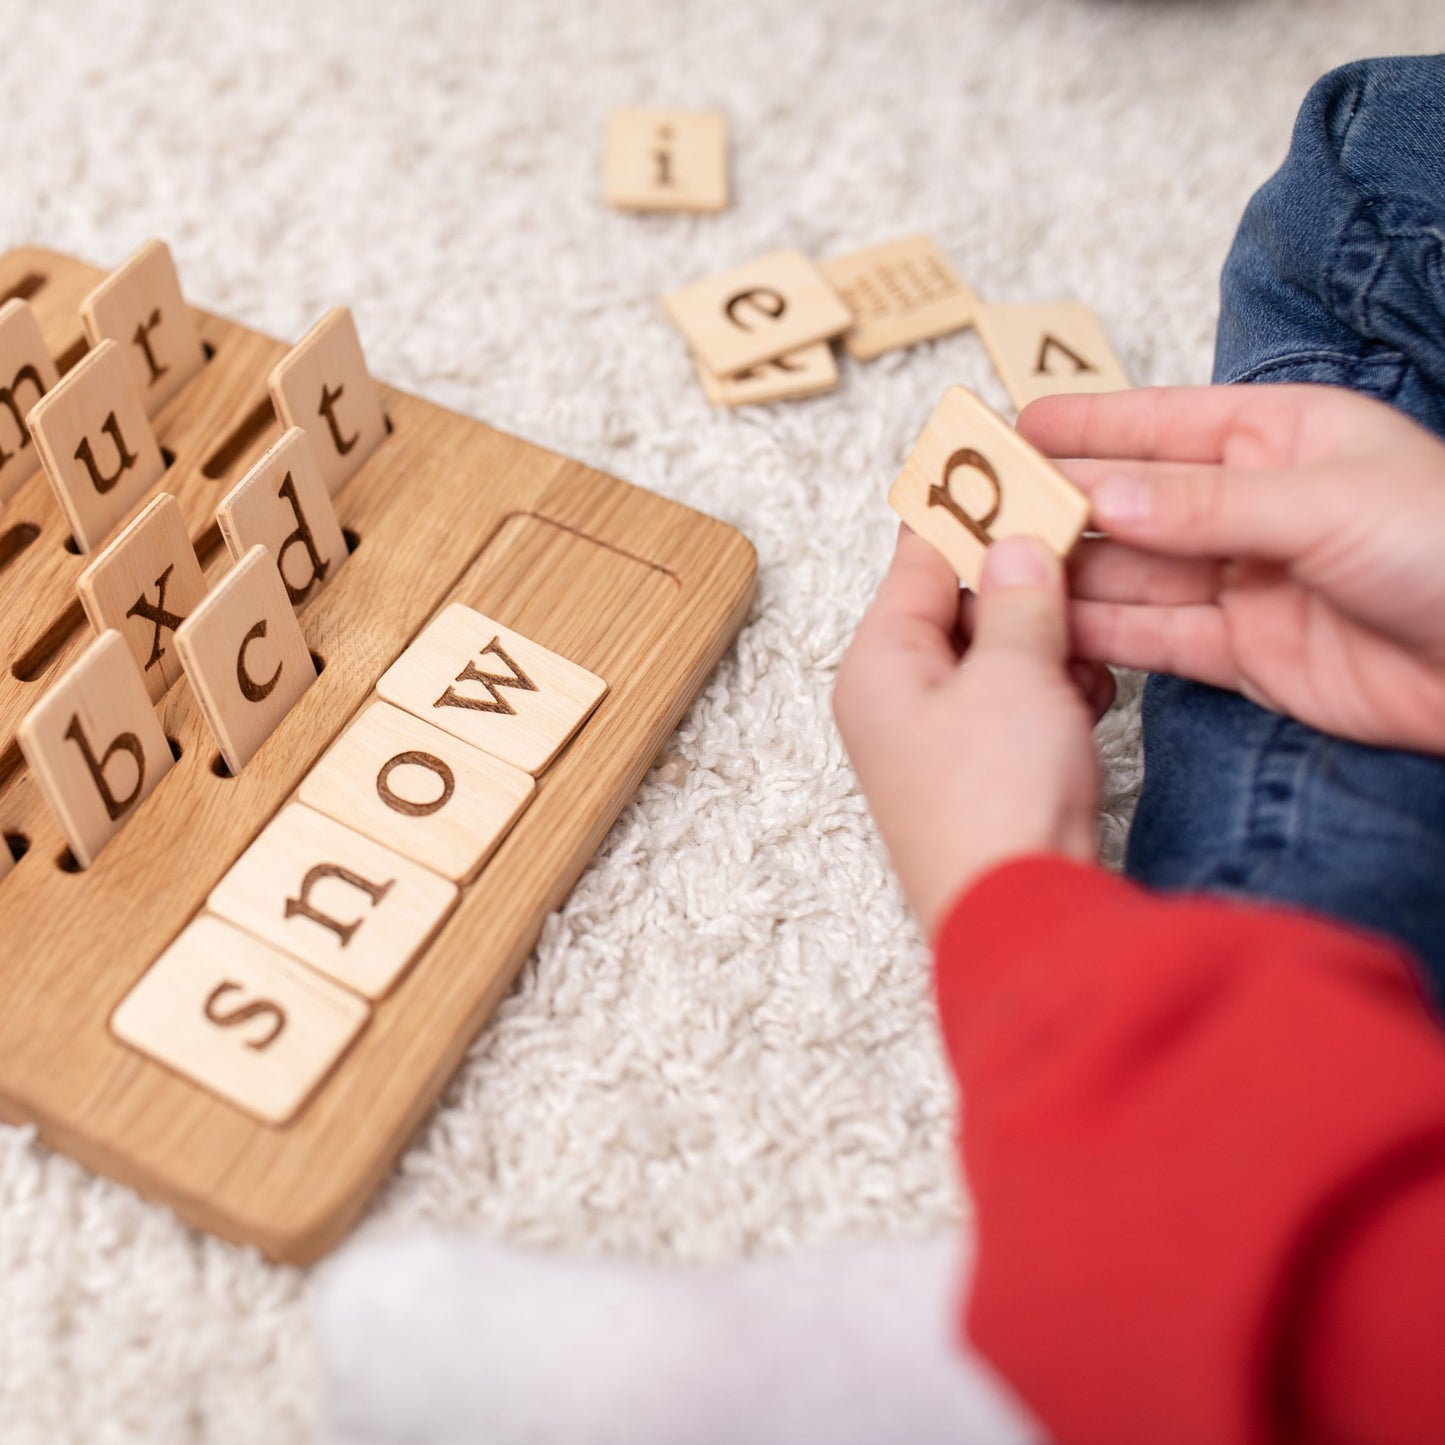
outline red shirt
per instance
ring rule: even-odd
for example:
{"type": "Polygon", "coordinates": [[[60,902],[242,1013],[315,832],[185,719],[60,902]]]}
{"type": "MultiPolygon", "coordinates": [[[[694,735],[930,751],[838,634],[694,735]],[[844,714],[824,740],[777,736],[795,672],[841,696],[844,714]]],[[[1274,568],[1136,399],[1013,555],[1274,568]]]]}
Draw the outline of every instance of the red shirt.
{"type": "Polygon", "coordinates": [[[1445,1037],[1424,1006],[1404,955],[1383,941],[1286,910],[1154,896],[1096,869],[1039,857],[1006,865],[985,877],[956,903],[937,937],[937,984],[943,1036],[963,1094],[962,1154],[977,1206],[978,1254],[965,1327],[973,1342],[1009,1379],[1062,1445],[1217,1445],[1445,1442],[1445,1037]]]}

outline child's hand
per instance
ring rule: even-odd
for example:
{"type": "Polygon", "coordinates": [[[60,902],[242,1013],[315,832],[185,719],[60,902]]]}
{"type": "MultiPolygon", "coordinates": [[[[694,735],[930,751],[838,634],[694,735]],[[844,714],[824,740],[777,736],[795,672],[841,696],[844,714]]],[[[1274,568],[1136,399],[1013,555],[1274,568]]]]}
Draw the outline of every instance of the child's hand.
{"type": "Polygon", "coordinates": [[[1230,689],[1319,728],[1366,743],[1445,753],[1445,445],[1392,408],[1334,387],[1251,385],[1048,398],[1028,407],[1019,420],[1019,431],[1051,456],[1102,460],[1064,462],[1064,470],[1092,495],[1094,519],[1111,539],[1084,543],[1074,565],[1073,636],[1079,655],[1120,665],[1169,672],[1230,689]]]}
{"type": "Polygon", "coordinates": [[[841,733],[904,891],[925,931],[931,938],[952,899],[985,870],[1012,857],[1048,850],[1091,861],[1095,856],[1098,771],[1090,727],[1113,693],[1107,671],[1070,662],[1061,566],[1041,544],[1022,537],[996,543],[989,552],[976,605],[963,620],[957,578],[930,545],[903,528],[893,563],[844,660],[834,694],[834,710],[841,733]]]}

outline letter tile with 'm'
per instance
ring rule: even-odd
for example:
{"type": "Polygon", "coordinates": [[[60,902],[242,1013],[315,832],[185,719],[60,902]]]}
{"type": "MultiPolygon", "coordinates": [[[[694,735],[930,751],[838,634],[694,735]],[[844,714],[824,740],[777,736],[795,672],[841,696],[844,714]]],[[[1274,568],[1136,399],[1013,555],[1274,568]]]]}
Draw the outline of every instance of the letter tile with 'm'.
{"type": "Polygon", "coordinates": [[[208,908],[366,997],[376,1000],[388,992],[428,942],[456,901],[459,891],[453,883],[339,822],[300,804],[289,805],[268,825],[209,895],[208,908]]]}
{"type": "Polygon", "coordinates": [[[217,520],[231,556],[239,561],[252,546],[261,545],[274,557],[293,607],[300,608],[323,583],[331,579],[348,556],[346,541],[310,441],[300,428],[292,427],[277,441],[230,491],[217,508],[217,520]]]}
{"type": "Polygon", "coordinates": [[[317,677],[317,670],[272,556],[262,546],[253,547],[214,587],[176,632],[175,643],[199,705],[232,773],[239,773],[317,677]]]}
{"type": "Polygon", "coordinates": [[[109,628],[122,633],[144,678],[152,701],[158,701],[183,672],[174,643],[174,633],[206,594],[206,582],[175,497],[162,491],[82,570],[76,587],[87,616],[97,634],[109,628]]]}
{"type": "Polygon", "coordinates": [[[33,310],[25,300],[15,297],[0,307],[0,503],[8,501],[40,465],[40,456],[32,440],[26,419],[35,403],[59,383],[58,371],[49,353],[33,310]]]}
{"type": "Polygon", "coordinates": [[[295,1115],[365,1025],[371,1009],[362,999],[223,920],[203,913],[181,933],[114,1010],[109,1027],[119,1039],[268,1124],[283,1124],[295,1115]]]}
{"type": "Polygon", "coordinates": [[[346,307],[333,308],[272,370],[268,382],[275,409],[284,427],[300,427],[308,436],[330,495],[336,495],[386,437],[386,419],[379,390],[366,365],[354,319],[346,307]]]}
{"type": "Polygon", "coordinates": [[[79,866],[87,868],[175,763],[139,670],[121,633],[109,630],[96,639],[19,724],[17,739],[44,797],[59,822],[79,866]]]}
{"type": "Polygon", "coordinates": [[[396,708],[380,702],[367,708],[302,780],[299,800],[449,879],[465,883],[475,876],[530,801],[536,784],[527,774],[396,708]]]}
{"type": "Polygon", "coordinates": [[[163,240],[149,240],[86,296],[79,307],[86,334],[93,347],[108,338],[124,347],[130,370],[148,415],[153,416],[204,367],[206,356],[195,318],[183,298],[179,278],[171,253],[163,240]]]}
{"type": "Polygon", "coordinates": [[[121,345],[109,339],[100,343],[30,410],[29,424],[45,470],[82,553],[95,550],[159,480],[166,465],[121,345]]]}

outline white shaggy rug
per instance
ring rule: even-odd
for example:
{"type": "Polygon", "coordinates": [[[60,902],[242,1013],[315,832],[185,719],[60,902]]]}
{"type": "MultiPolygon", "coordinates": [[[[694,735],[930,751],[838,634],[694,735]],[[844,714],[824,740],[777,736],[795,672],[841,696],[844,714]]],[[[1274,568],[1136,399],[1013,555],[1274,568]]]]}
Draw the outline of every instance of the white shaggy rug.
{"type": "MultiPolygon", "coordinates": [[[[912,231],[931,231],[983,297],[1006,301],[1077,295],[1095,306],[1138,383],[1207,379],[1220,264],[1245,199],[1282,157],[1299,97],[1320,71],[1357,55],[1428,49],[1439,41],[1439,0],[915,0],[911,3],[629,0],[495,4],[330,0],[266,7],[234,0],[5,0],[0,65],[7,140],[0,158],[0,235],[113,264],[151,234],[169,238],[192,300],[282,337],[296,337],[331,303],[350,303],[377,376],[726,518],[752,537],[762,558],[759,600],[741,639],[626,812],[362,1226],[371,1238],[431,1223],[539,1247],[654,1260],[725,1261],[823,1243],[940,1234],[966,1218],[950,1141],[955,1104],[930,1021],[926,955],[901,906],[830,723],[827,697],[840,654],[888,555],[895,528],[882,494],[943,387],[958,380],[1006,402],[972,333],[845,370],[840,391],[815,401],[730,414],[709,409],[656,299],[661,291],[787,243],[821,256],[912,231]],[[600,206],[600,145],[609,108],[632,104],[719,105],[733,124],[735,207],[715,219],[624,217],[600,206]]],[[[0,1129],[0,1439],[7,1445],[306,1441],[313,1432],[317,1381],[311,1277],[205,1239],[14,1130],[0,1129]]],[[[1108,767],[1106,847],[1116,859],[1139,770],[1134,687],[1100,731],[1108,767]]]]}

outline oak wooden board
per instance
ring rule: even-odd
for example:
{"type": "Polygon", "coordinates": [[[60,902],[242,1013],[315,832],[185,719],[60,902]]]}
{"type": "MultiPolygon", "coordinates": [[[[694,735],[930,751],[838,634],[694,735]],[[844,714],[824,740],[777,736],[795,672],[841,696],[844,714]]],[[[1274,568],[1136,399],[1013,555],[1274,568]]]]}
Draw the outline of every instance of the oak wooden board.
{"type": "MultiPolygon", "coordinates": [[[[16,724],[89,637],[73,586],[85,560],[64,547],[69,528],[41,475],[30,476],[0,514],[0,832],[27,839],[29,849],[0,884],[0,990],[0,1113],[87,1165],[167,1205],[191,1224],[291,1263],[313,1260],[341,1239],[426,1114],[531,951],[546,916],[561,903],[743,621],[753,594],[756,560],[749,542],[723,523],[384,385],[381,398],[393,430],[334,499],[357,548],[301,615],[307,643],[326,668],[238,777],[215,772],[216,749],[184,678],[159,704],[160,720],[183,754],[164,782],[83,874],[59,867],[65,844],[14,744],[16,724]],[[608,681],[608,695],[539,781],[536,796],[430,943],[298,1114],[283,1127],[264,1124],[116,1038],[107,1025],[113,1010],[192,919],[235,860],[293,796],[312,765],[372,696],[375,682],[430,620],[452,600],[468,605],[608,681]]],[[[202,310],[195,313],[210,356],[200,373],[153,420],[161,444],[175,459],[157,488],[174,492],[212,582],[225,563],[214,515],[219,500],[281,433],[265,383],[287,346],[202,310]]],[[[78,306],[104,273],[54,253],[26,248],[0,258],[0,299],[28,299],[62,373],[85,353],[78,306]]]]}

